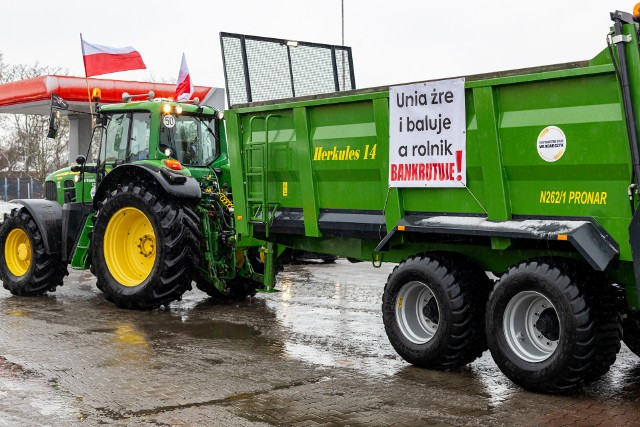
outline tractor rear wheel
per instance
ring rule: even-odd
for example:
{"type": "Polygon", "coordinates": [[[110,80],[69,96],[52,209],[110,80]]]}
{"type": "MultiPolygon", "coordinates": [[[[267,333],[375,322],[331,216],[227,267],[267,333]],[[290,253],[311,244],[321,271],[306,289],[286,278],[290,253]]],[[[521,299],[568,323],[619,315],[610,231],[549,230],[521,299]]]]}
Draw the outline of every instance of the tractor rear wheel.
{"type": "Polygon", "coordinates": [[[4,288],[10,291],[13,295],[26,296],[34,296],[41,295],[48,291],[53,292],[57,287],[62,285],[64,276],[68,273],[58,254],[47,254],[44,246],[41,232],[32,217],[26,209],[13,209],[9,215],[5,215],[4,221],[0,229],[0,275],[4,288]]]}
{"type": "Polygon", "coordinates": [[[97,287],[106,294],[106,298],[122,308],[149,310],[179,299],[186,290],[191,289],[191,282],[196,272],[200,257],[200,219],[189,206],[177,202],[153,187],[146,189],[141,185],[131,183],[111,191],[99,205],[92,240],[92,257],[97,279],[97,287]]]}

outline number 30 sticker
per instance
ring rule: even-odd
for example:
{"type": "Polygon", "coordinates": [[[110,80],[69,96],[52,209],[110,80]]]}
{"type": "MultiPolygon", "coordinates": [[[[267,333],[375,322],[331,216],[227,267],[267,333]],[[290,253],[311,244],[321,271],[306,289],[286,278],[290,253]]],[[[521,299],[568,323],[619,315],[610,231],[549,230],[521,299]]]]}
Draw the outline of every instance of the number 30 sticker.
{"type": "Polygon", "coordinates": [[[176,121],[174,116],[172,115],[167,115],[163,117],[163,123],[166,128],[171,128],[175,126],[176,121]]]}

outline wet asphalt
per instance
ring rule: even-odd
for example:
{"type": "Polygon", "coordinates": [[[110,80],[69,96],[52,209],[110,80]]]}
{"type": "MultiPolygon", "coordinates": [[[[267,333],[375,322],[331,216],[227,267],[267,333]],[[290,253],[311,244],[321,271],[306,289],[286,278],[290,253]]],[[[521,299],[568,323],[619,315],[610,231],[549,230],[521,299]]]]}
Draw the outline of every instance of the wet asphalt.
{"type": "Polygon", "coordinates": [[[640,425],[640,359],[623,346],[615,365],[604,378],[569,396],[548,396],[527,392],[514,385],[499,372],[489,353],[463,369],[453,372],[437,372],[412,367],[403,361],[388,343],[382,323],[380,308],[384,284],[393,264],[375,270],[369,263],[352,264],[342,258],[334,264],[288,265],[278,278],[278,293],[262,294],[239,304],[216,304],[203,293],[194,289],[168,308],[150,312],[122,311],[106,301],[95,287],[95,280],[89,272],[71,272],[62,288],[50,295],[34,298],[14,297],[2,288],[0,295],[0,426],[79,425],[186,426],[192,425],[237,426],[270,425],[294,426],[337,425],[366,426],[407,425],[640,425]]]}

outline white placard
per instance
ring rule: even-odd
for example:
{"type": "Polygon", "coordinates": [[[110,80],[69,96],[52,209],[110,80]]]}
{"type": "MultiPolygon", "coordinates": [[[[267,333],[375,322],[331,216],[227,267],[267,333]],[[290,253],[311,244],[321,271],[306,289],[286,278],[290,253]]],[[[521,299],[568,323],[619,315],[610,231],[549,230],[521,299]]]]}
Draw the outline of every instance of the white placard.
{"type": "Polygon", "coordinates": [[[174,116],[170,115],[165,115],[163,118],[163,123],[166,128],[172,128],[175,126],[176,120],[174,116]]]}
{"type": "Polygon", "coordinates": [[[390,100],[389,183],[390,187],[466,187],[466,130],[464,84],[464,78],[391,87],[389,92],[390,100]]]}
{"type": "Polygon", "coordinates": [[[566,149],[566,137],[563,131],[559,127],[553,126],[548,126],[542,130],[537,139],[537,151],[541,158],[547,162],[554,162],[560,159],[563,155],[566,149]]]}

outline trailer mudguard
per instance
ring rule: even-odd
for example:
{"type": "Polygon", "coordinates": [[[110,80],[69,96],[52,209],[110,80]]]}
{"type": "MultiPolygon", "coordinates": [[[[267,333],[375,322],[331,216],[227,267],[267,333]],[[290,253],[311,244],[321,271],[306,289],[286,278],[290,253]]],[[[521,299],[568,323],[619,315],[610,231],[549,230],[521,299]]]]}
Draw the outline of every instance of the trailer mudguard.
{"type": "Polygon", "coordinates": [[[144,180],[157,183],[171,196],[182,199],[187,199],[195,202],[201,198],[201,193],[199,184],[195,178],[176,173],[167,169],[147,164],[125,164],[117,167],[107,174],[100,184],[93,199],[94,207],[97,211],[97,203],[103,200],[107,191],[115,189],[118,184],[144,180]]]}
{"type": "Polygon", "coordinates": [[[19,203],[27,210],[34,220],[42,236],[45,251],[49,254],[59,253],[61,249],[62,223],[62,207],[56,202],[43,199],[14,199],[10,203],[19,203]]]}
{"type": "Polygon", "coordinates": [[[638,297],[640,303],[640,210],[636,210],[632,218],[629,228],[629,239],[631,248],[633,264],[634,273],[638,297]]]}
{"type": "MultiPolygon", "coordinates": [[[[318,218],[318,228],[324,237],[350,237],[380,239],[386,230],[383,211],[360,210],[321,209],[318,218]]],[[[304,213],[302,209],[292,208],[279,208],[273,215],[272,222],[269,228],[271,232],[293,235],[305,235],[304,213]]],[[[253,232],[264,233],[265,227],[263,222],[253,222],[253,232]]]]}
{"type": "Polygon", "coordinates": [[[503,237],[517,239],[528,239],[554,241],[568,241],[593,268],[598,271],[605,271],[618,259],[619,251],[618,245],[608,234],[589,219],[575,220],[530,219],[499,221],[489,221],[486,217],[468,216],[442,216],[408,215],[403,217],[377,246],[375,251],[384,251],[388,249],[390,241],[397,232],[449,235],[460,235],[490,237],[503,237]]]}

